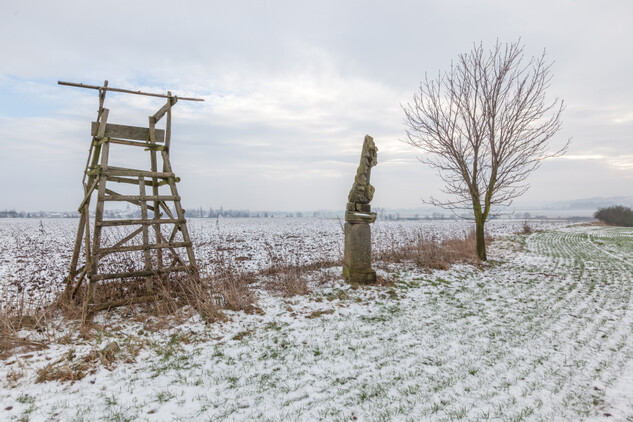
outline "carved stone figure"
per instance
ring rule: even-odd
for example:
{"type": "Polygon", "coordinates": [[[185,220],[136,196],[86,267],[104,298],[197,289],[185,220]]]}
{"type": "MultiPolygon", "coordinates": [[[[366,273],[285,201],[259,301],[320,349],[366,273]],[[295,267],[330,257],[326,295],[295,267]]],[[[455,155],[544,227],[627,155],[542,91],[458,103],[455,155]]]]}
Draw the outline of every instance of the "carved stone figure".
{"type": "Polygon", "coordinates": [[[354,183],[348,197],[348,203],[368,204],[373,198],[375,188],[370,184],[371,168],[377,165],[377,152],[378,150],[371,136],[366,135],[364,141],[360,162],[355,179],[354,183]]]}
{"type": "Polygon", "coordinates": [[[376,273],[371,267],[371,233],[369,224],[374,222],[377,214],[372,212],[370,202],[373,198],[375,188],[370,184],[371,168],[377,165],[377,148],[371,136],[366,135],[364,140],[361,158],[353,186],[349,194],[345,217],[345,241],[343,275],[350,283],[372,283],[376,281],[376,273]]]}

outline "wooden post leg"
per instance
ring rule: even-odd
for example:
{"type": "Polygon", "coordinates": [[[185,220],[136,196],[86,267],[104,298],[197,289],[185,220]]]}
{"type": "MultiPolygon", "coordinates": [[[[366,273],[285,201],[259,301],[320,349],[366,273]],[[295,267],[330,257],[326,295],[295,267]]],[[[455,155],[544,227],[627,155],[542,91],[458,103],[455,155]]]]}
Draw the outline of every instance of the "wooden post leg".
{"type": "MultiPolygon", "coordinates": [[[[172,120],[171,109],[171,105],[175,104],[175,98],[171,98],[171,92],[168,92],[168,106],[166,114],[165,143],[165,147],[161,154],[163,161],[163,170],[166,172],[173,172],[169,158],[172,120]]],[[[188,231],[183,210],[178,199],[174,204],[177,214],[178,219],[182,221],[179,225],[183,235],[183,240],[190,243],[191,241],[188,231]]],[[[186,250],[189,261],[191,272],[194,277],[199,277],[198,268],[196,263],[194,251],[192,246],[187,246],[186,250]]],[[[175,181],[173,177],[169,177],[168,180],[172,195],[176,196],[178,195],[175,181]]],[[[170,240],[171,242],[173,239],[173,233],[170,240]]]]}
{"type": "Polygon", "coordinates": [[[94,234],[90,262],[90,268],[88,288],[85,304],[86,309],[94,300],[94,278],[98,273],[98,269],[100,248],[100,244],[102,228],[100,223],[103,221],[104,201],[107,179],[107,174],[109,151],[109,143],[107,138],[102,147],[101,163],[102,175],[99,179],[98,186],[98,190],[97,203],[95,211],[95,217],[94,234]]]}
{"type": "Polygon", "coordinates": [[[83,237],[86,220],[86,216],[84,211],[82,208],[79,222],[75,241],[74,248],[69,271],[69,274],[66,281],[66,286],[65,293],[68,294],[72,288],[73,281],[77,272],[77,265],[81,249],[81,245],[83,237]]]}
{"type": "MultiPolygon", "coordinates": [[[[194,251],[192,246],[187,246],[186,249],[191,268],[191,272],[194,277],[199,277],[198,268],[196,263],[194,251]]],[[[175,200],[174,204],[177,214],[179,220],[185,221],[185,216],[179,200],[175,200]]],[[[180,223],[180,228],[183,235],[184,242],[191,242],[187,227],[186,222],[180,223]]],[[[170,177],[168,181],[173,196],[178,196],[176,184],[174,178],[170,177]]],[[[171,173],[171,166],[168,154],[164,150],[162,155],[163,157],[164,165],[171,173]]]]}
{"type": "MultiPolygon", "coordinates": [[[[149,136],[151,144],[156,144],[156,140],[155,127],[156,121],[154,117],[150,115],[149,120],[149,136]]],[[[155,149],[150,150],[151,172],[158,172],[157,159],[157,153],[155,149]]],[[[153,203],[153,220],[160,220],[160,201],[156,200],[153,203]]],[[[163,258],[162,249],[156,249],[157,268],[159,269],[163,268],[163,258]]],[[[159,193],[158,179],[155,177],[152,178],[152,194],[156,197],[158,197],[159,193]]],[[[154,227],[156,243],[160,243],[161,233],[161,228],[160,223],[156,223],[153,227],[154,227]]]]}
{"type": "MultiPolygon", "coordinates": [[[[144,270],[148,271],[152,269],[151,260],[151,254],[149,248],[145,248],[143,251],[144,255],[144,270]]],[[[142,198],[140,202],[141,210],[141,219],[147,221],[148,217],[147,200],[142,198]]],[[[147,225],[143,224],[142,228],[142,232],[143,246],[147,247],[149,244],[149,230],[147,225]]],[[[139,188],[139,193],[141,197],[146,197],[145,180],[143,176],[138,176],[139,188]]],[[[146,280],[146,287],[149,292],[153,292],[153,282],[151,276],[148,276],[146,280]]]]}
{"type": "Polygon", "coordinates": [[[85,207],[84,212],[86,216],[85,231],[85,235],[84,240],[85,244],[86,266],[86,270],[88,279],[87,290],[86,295],[84,299],[84,310],[87,310],[88,305],[89,305],[93,302],[94,284],[94,275],[92,261],[93,261],[91,243],[90,232],[89,211],[88,207],[85,207]]]}

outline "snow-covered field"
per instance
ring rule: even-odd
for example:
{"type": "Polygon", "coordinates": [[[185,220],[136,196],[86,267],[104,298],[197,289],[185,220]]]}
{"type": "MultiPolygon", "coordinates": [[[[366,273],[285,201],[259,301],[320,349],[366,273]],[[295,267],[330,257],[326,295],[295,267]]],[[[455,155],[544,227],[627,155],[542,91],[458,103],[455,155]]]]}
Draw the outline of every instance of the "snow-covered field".
{"type": "MultiPolygon", "coordinates": [[[[633,230],[595,227],[555,228],[525,236],[511,235],[518,227],[490,223],[490,230],[497,239],[489,252],[490,261],[483,269],[464,265],[429,273],[404,265],[391,266],[393,287],[377,286],[354,289],[339,280],[340,268],[325,269],[331,282],[313,286],[309,295],[284,298],[258,292],[263,315],[228,312],[230,321],[206,325],[198,319],[168,330],[149,330],[142,322],[126,322],[120,312],[97,317],[105,328],[93,338],[83,339],[78,332],[66,329],[49,349],[14,356],[0,363],[0,419],[5,420],[457,420],[633,420],[633,313],[632,304],[633,230]],[[75,382],[35,382],[43,367],[75,366],[114,342],[120,347],[114,362],[96,366],[97,371],[75,382]]],[[[218,228],[202,219],[191,222],[203,266],[206,252],[231,243],[231,252],[254,267],[266,265],[271,244],[306,260],[341,252],[339,221],[287,220],[270,225],[268,221],[220,222],[218,228]]],[[[72,226],[14,222],[0,224],[0,280],[16,280],[39,270],[29,285],[34,293],[47,290],[42,285],[62,282],[70,251],[62,236],[72,237],[72,226]],[[20,257],[13,253],[12,244],[21,248],[20,257]]],[[[441,236],[469,229],[465,224],[383,222],[373,226],[377,246],[404,238],[414,229],[441,236]]]]}
{"type": "MultiPolygon", "coordinates": [[[[289,218],[247,218],[243,219],[189,219],[188,225],[203,274],[214,271],[214,263],[219,256],[240,271],[256,271],[268,267],[276,259],[303,264],[321,260],[337,260],[342,256],[343,244],[343,222],[335,219],[289,218]]],[[[0,291],[4,297],[25,297],[29,300],[42,297],[44,302],[64,288],[63,279],[67,275],[78,222],[78,219],[0,219],[0,291]]],[[[472,229],[472,223],[467,221],[378,221],[371,226],[375,249],[386,248],[406,242],[417,232],[439,239],[466,233],[472,229]]],[[[500,222],[494,221],[487,224],[487,230],[494,236],[511,233],[520,229],[522,222],[500,222]]],[[[104,242],[111,245],[129,233],[116,226],[117,233],[104,233],[104,242]]],[[[564,223],[551,223],[531,222],[534,228],[564,226],[564,223]]]]}

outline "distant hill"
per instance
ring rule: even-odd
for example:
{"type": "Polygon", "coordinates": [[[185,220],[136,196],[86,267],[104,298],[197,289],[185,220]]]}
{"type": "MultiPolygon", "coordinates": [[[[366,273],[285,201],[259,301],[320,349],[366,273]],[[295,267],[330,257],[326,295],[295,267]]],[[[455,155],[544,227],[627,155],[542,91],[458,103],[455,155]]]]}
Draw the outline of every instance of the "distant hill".
{"type": "Polygon", "coordinates": [[[581,199],[566,201],[562,201],[546,204],[541,208],[546,209],[568,209],[572,210],[576,209],[596,209],[616,205],[622,205],[630,207],[633,206],[633,196],[617,196],[615,197],[596,197],[581,199]]]}

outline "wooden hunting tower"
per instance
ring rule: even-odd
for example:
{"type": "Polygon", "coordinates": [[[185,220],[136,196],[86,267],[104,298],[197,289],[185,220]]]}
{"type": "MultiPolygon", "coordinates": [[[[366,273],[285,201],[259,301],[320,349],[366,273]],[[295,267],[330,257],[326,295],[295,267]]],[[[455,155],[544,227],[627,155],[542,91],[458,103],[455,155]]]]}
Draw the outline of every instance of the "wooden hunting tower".
{"type": "Polygon", "coordinates": [[[87,289],[84,304],[87,311],[97,311],[126,304],[155,300],[153,284],[156,277],[166,277],[179,273],[197,276],[197,268],[193,249],[176,184],[180,179],[175,176],[169,158],[171,135],[171,110],[178,100],[204,101],[196,98],[179,98],[175,96],[140,92],[108,87],[108,80],[101,87],[60,81],[59,84],[99,90],[99,108],[96,122],[92,122],[91,133],[92,139],[83,179],[84,196],[79,207],[80,217],[69,273],[66,279],[66,292],[74,297],[83,281],[87,278],[87,289]],[[167,102],[156,113],[149,117],[148,126],[142,127],[112,124],[108,122],[109,109],[103,107],[107,90],[111,91],[165,98],[167,102]],[[145,293],[126,292],[123,298],[95,304],[95,288],[106,281],[115,279],[126,280],[145,278],[145,293]],[[125,147],[124,162],[133,152],[130,148],[150,153],[143,155],[150,169],[137,169],[110,165],[111,149],[115,144],[117,149],[125,147]],[[107,201],[133,204],[136,209],[130,213],[136,218],[116,219],[104,219],[104,206],[107,201]],[[95,191],[97,196],[94,214],[94,224],[90,222],[91,213],[90,208],[91,199],[95,191]],[[156,124],[166,116],[164,129],[157,129],[156,124]],[[79,260],[83,248],[85,263],[79,268],[79,260]],[[132,192],[119,193],[121,188],[132,192]],[[117,184],[116,192],[111,184],[117,184]]]}

